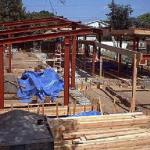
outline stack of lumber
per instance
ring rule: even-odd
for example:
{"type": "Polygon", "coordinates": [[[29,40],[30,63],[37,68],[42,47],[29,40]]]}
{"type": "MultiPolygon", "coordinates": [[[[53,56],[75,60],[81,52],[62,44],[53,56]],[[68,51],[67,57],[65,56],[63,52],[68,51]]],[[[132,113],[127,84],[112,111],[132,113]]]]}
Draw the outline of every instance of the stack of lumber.
{"type": "Polygon", "coordinates": [[[133,150],[149,150],[150,148],[150,117],[148,116],[142,115],[144,114],[139,112],[137,113],[131,113],[117,114],[97,116],[82,117],[60,118],[51,119],[49,118],[47,119],[55,140],[55,149],[58,150],[92,150],[90,149],[97,150],[128,150],[126,149],[133,150]]]}

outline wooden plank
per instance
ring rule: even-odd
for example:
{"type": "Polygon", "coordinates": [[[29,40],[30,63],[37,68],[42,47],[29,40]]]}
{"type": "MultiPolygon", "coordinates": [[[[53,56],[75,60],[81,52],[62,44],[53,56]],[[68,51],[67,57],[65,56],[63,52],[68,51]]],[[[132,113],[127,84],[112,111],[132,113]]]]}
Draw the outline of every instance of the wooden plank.
{"type": "Polygon", "coordinates": [[[90,135],[85,135],[86,139],[89,140],[102,139],[102,138],[105,139],[103,138],[114,137],[121,136],[135,134],[145,133],[150,132],[150,129],[140,129],[138,130],[126,130],[126,133],[125,131],[115,132],[109,133],[105,133],[90,135]]]}
{"type": "Polygon", "coordinates": [[[102,150],[108,149],[115,150],[121,150],[118,148],[127,148],[122,150],[130,149],[130,147],[145,150],[149,147],[146,147],[149,143],[150,146],[150,130],[149,125],[150,121],[150,117],[146,116],[141,113],[136,113],[135,117],[132,115],[135,113],[126,113],[128,114],[123,114],[105,115],[100,117],[96,116],[92,117],[85,117],[61,119],[56,119],[50,120],[55,124],[51,125],[52,128],[55,127],[57,131],[56,134],[59,135],[55,140],[58,141],[56,146],[54,147],[57,149],[74,150],[90,150],[92,149],[97,150],[101,149],[102,150]],[[64,128],[63,132],[59,133],[61,132],[57,129],[60,128],[62,127],[64,128]],[[59,143],[59,141],[58,137],[62,137],[61,139],[62,143],[59,143]],[[145,147],[145,149],[142,148],[142,146],[146,146],[145,147]],[[57,127],[56,125],[57,122],[57,127]]]}
{"type": "Polygon", "coordinates": [[[133,128],[129,127],[131,128],[116,128],[118,129],[109,128],[105,129],[107,128],[100,129],[102,128],[98,128],[95,130],[91,130],[87,129],[89,130],[79,131],[68,133],[63,133],[63,139],[66,139],[64,140],[68,139],[72,139],[79,138],[80,136],[95,135],[99,134],[114,133],[122,132],[131,131],[137,131],[141,129],[140,127],[131,127],[133,128]]]}
{"type": "Polygon", "coordinates": [[[147,137],[139,137],[137,138],[132,138],[123,140],[109,141],[105,141],[97,143],[98,142],[93,141],[93,143],[79,144],[71,145],[73,144],[67,144],[67,143],[63,145],[63,144],[60,146],[55,146],[55,150],[62,150],[64,148],[66,150],[92,150],[90,149],[98,150],[102,149],[106,150],[110,150],[110,149],[112,150],[112,148],[118,148],[118,150],[123,147],[124,148],[129,149],[131,147],[141,147],[139,146],[143,147],[148,145],[149,147],[150,143],[150,139],[147,137]]]}
{"type": "Polygon", "coordinates": [[[113,126],[133,126],[139,124],[139,125],[142,124],[148,124],[150,120],[145,117],[146,118],[142,118],[128,119],[124,120],[124,119],[109,121],[105,120],[107,121],[100,121],[84,122],[80,122],[78,128],[78,129],[82,129],[86,128],[84,127],[93,129],[96,128],[110,127],[113,126]]]}

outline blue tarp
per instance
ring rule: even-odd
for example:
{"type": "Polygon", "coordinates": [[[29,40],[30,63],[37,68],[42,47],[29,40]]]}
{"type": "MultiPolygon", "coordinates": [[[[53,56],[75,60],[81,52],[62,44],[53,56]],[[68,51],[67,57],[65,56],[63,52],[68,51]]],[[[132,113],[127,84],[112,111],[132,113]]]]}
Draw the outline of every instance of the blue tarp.
{"type": "Polygon", "coordinates": [[[57,98],[61,90],[62,91],[64,88],[64,83],[62,79],[59,76],[53,69],[49,68],[48,68],[43,71],[44,72],[39,72],[27,71],[23,73],[21,79],[18,80],[19,88],[17,94],[17,95],[21,102],[26,103],[30,103],[32,100],[32,96],[37,96],[39,101],[42,102],[44,101],[45,97],[45,96],[49,96],[53,102],[56,98],[57,98]]]}
{"type": "Polygon", "coordinates": [[[82,112],[78,114],[72,116],[74,117],[87,116],[94,116],[101,115],[101,113],[96,111],[90,111],[86,112],[82,112]]]}

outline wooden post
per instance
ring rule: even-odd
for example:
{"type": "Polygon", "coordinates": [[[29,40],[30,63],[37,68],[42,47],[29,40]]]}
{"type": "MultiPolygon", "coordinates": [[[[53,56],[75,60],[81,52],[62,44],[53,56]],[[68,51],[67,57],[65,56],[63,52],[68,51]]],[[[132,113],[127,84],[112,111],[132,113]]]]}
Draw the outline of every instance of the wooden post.
{"type": "MultiPolygon", "coordinates": [[[[98,50],[98,57],[100,65],[99,63],[100,67],[99,65],[99,75],[101,79],[102,76],[102,70],[103,64],[103,60],[101,52],[101,47],[99,47],[98,50]]],[[[97,37],[96,37],[99,43],[101,43],[101,35],[99,34],[97,34],[97,37]]]]}
{"type": "Polygon", "coordinates": [[[31,110],[30,109],[29,102],[27,106],[27,111],[31,110]]]}
{"type": "Polygon", "coordinates": [[[42,115],[44,115],[44,111],[45,107],[44,103],[42,103],[42,115]]]}
{"type": "MultiPolygon", "coordinates": [[[[118,54],[118,77],[120,75],[121,67],[121,56],[122,58],[121,54],[118,54]]],[[[120,40],[119,47],[122,48],[122,37],[120,40]]]]}
{"type": "Polygon", "coordinates": [[[96,48],[97,47],[93,46],[93,53],[92,66],[92,75],[95,75],[95,66],[96,54],[96,48]]]}
{"type": "Polygon", "coordinates": [[[76,111],[76,100],[74,100],[73,109],[73,115],[75,115],[76,111]]]}
{"type": "Polygon", "coordinates": [[[70,105],[68,103],[67,110],[67,116],[69,116],[70,112],[70,105]]]}
{"type": "Polygon", "coordinates": [[[59,115],[58,106],[58,102],[56,102],[56,115],[57,119],[59,115]]]}
{"type": "MultiPolygon", "coordinates": [[[[40,107],[38,103],[37,110],[37,114],[40,114],[40,107]]],[[[29,108],[29,103],[28,106],[29,108]]],[[[28,109],[28,111],[29,111],[29,110],[28,109]]]]}
{"type": "Polygon", "coordinates": [[[0,109],[3,109],[4,107],[4,66],[3,53],[3,47],[4,46],[0,45],[0,109]]]}
{"type": "Polygon", "coordinates": [[[102,71],[103,63],[103,59],[101,55],[100,58],[100,73],[99,71],[100,75],[99,73],[100,79],[102,76],[102,71]]]}
{"type": "Polygon", "coordinates": [[[92,98],[91,107],[91,111],[95,110],[94,109],[93,99],[92,98]]]}
{"type": "Polygon", "coordinates": [[[10,43],[9,48],[9,62],[8,73],[11,73],[12,71],[12,45],[10,43]]]}
{"type": "Polygon", "coordinates": [[[11,104],[11,111],[13,111],[13,104],[11,104]]]}
{"type": "Polygon", "coordinates": [[[86,112],[86,105],[84,105],[84,112],[86,112]]]}
{"type": "Polygon", "coordinates": [[[136,55],[135,53],[133,60],[133,73],[132,86],[132,97],[130,111],[133,112],[135,111],[136,103],[136,92],[137,86],[136,88],[137,78],[137,60],[136,55]]]}

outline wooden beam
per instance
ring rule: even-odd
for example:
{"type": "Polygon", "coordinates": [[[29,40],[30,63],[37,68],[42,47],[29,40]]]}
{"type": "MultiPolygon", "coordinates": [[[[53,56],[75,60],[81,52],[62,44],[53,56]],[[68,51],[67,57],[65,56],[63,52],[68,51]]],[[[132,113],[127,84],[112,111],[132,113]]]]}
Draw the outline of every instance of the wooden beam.
{"type": "Polygon", "coordinates": [[[127,49],[120,48],[112,46],[111,46],[104,44],[94,41],[90,41],[80,40],[77,42],[91,45],[95,45],[97,47],[105,49],[119,54],[124,55],[131,57],[134,57],[134,54],[136,54],[138,60],[141,60],[142,56],[142,53],[134,51],[127,49]]]}
{"type": "Polygon", "coordinates": [[[129,30],[126,29],[124,30],[113,30],[111,31],[111,35],[119,36],[123,35],[124,36],[150,36],[150,30],[148,29],[127,29],[129,30]]]}
{"type": "Polygon", "coordinates": [[[97,46],[105,49],[108,50],[115,52],[119,54],[128,56],[133,58],[136,53],[136,55],[137,59],[140,60],[141,60],[142,54],[138,52],[127,49],[120,48],[111,46],[105,44],[95,43],[96,45],[97,46]]]}

